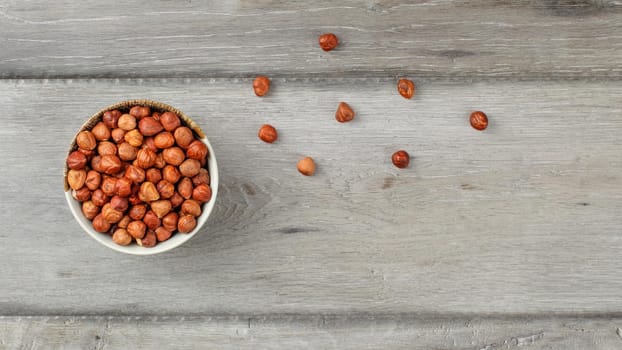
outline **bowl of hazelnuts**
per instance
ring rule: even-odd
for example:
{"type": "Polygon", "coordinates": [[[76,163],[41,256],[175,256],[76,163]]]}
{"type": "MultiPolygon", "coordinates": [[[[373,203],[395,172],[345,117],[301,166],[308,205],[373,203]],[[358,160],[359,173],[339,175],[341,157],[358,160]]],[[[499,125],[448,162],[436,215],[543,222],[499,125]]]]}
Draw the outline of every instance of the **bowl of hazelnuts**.
{"type": "Polygon", "coordinates": [[[200,127],[190,118],[176,108],[159,102],[146,100],[131,100],[118,103],[101,110],[86,121],[73,140],[66,159],[65,176],[65,192],[67,201],[74,216],[82,228],[94,239],[108,247],[121,252],[140,255],[160,253],[181,245],[197,233],[204,224],[213,209],[218,189],[218,173],[216,160],[211,146],[200,127]]]}

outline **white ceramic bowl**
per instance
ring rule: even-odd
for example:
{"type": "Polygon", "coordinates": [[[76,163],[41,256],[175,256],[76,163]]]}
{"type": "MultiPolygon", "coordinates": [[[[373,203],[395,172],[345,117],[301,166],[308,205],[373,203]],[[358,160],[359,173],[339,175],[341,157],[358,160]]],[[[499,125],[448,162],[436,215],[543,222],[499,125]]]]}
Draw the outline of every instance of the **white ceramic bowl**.
{"type": "MultiPolygon", "coordinates": [[[[212,192],[212,196],[209,202],[205,203],[202,208],[202,213],[197,219],[197,226],[191,233],[174,233],[172,237],[164,242],[160,242],[153,247],[149,248],[143,247],[138,245],[134,242],[127,246],[122,246],[115,243],[110,235],[100,233],[94,230],[92,226],[92,222],[83,215],[81,208],[81,203],[76,200],[72,197],[71,190],[65,191],[65,196],[70,209],[74,217],[86,233],[94,239],[105,246],[114,250],[124,253],[138,255],[148,255],[160,253],[170,250],[181,245],[197,234],[205,224],[214,207],[217,196],[219,181],[217,163],[213,149],[207,138],[207,136],[199,139],[205,143],[209,151],[207,165],[210,177],[210,185],[212,192]]],[[[109,107],[99,112],[118,108],[120,104],[127,103],[150,105],[143,100],[137,100],[135,101],[126,101],[109,107]]],[[[152,102],[157,104],[158,109],[166,109],[180,114],[180,111],[167,105],[157,102],[152,102]],[[162,106],[169,107],[171,108],[162,108],[162,106]]]]}

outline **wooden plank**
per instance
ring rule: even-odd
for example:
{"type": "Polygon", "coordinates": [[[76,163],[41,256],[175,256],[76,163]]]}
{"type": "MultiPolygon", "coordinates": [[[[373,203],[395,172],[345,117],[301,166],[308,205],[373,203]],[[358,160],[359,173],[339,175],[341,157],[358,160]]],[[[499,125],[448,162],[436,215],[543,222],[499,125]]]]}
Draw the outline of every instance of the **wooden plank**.
{"type": "Polygon", "coordinates": [[[421,319],[396,315],[389,317],[275,316],[251,318],[237,317],[6,317],[0,317],[0,346],[4,349],[147,349],[162,348],[189,349],[222,348],[249,349],[441,349],[466,349],[489,350],[514,349],[525,347],[531,349],[600,350],[618,349],[622,344],[620,327],[622,318],[579,318],[495,319],[483,318],[421,319]]]}
{"type": "Polygon", "coordinates": [[[478,0],[460,1],[426,0],[408,4],[393,0],[367,1],[360,0],[335,2],[327,0],[312,2],[227,0],[208,2],[181,2],[132,0],[113,5],[94,0],[69,0],[53,2],[39,0],[7,2],[0,5],[0,43],[0,77],[211,77],[250,76],[261,73],[277,76],[363,76],[394,77],[398,75],[460,77],[516,77],[521,79],[582,78],[622,79],[622,2],[614,0],[510,0],[498,1],[478,0]],[[328,31],[337,33],[343,42],[337,51],[325,54],[317,45],[317,35],[328,31]]]}
{"type": "Polygon", "coordinates": [[[0,155],[0,216],[2,245],[0,271],[0,315],[90,314],[312,313],[373,312],[460,313],[621,312],[622,279],[617,269],[622,243],[619,233],[622,226],[622,141],[622,85],[618,82],[463,82],[419,81],[418,96],[408,101],[396,94],[394,80],[326,79],[275,79],[273,92],[265,98],[254,97],[248,79],[151,80],[5,80],[0,82],[0,155]],[[127,256],[105,249],[79,230],[63,200],[61,175],[66,147],[86,116],[106,105],[129,98],[150,98],[168,102],[196,117],[216,149],[222,185],[215,210],[204,231],[186,245],[158,257],[127,256]],[[341,125],[334,120],[334,110],[340,100],[349,102],[358,114],[353,122],[341,125]],[[490,114],[490,128],[478,133],[468,125],[468,113],[477,108],[490,114]],[[260,124],[271,122],[280,132],[280,141],[270,146],[255,137],[260,124]],[[309,178],[298,175],[295,162],[307,154],[317,159],[317,175],[309,178]],[[413,155],[411,168],[403,171],[391,166],[390,154],[401,147],[413,155]]]}

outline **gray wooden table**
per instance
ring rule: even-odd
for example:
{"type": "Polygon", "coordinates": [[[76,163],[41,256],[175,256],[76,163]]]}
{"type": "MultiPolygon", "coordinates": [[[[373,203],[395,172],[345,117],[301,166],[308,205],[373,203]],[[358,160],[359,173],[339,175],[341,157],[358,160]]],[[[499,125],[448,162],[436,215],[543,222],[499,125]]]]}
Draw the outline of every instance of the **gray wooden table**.
{"type": "Polygon", "coordinates": [[[151,349],[155,348],[324,349],[514,349],[621,349],[622,337],[622,2],[616,0],[446,1],[324,1],[308,2],[228,0],[212,2],[131,0],[118,5],[94,0],[35,1],[0,1],[0,239],[0,349],[151,349]],[[216,208],[203,231],[185,245],[163,255],[144,257],[122,255],[101,246],[81,231],[64,202],[61,177],[65,151],[75,131],[91,113],[116,101],[145,97],[172,104],[194,117],[206,130],[219,159],[221,182],[216,208]],[[271,76],[274,88],[266,98],[254,97],[250,82],[257,73],[271,76]],[[411,77],[419,86],[415,99],[405,100],[394,91],[397,77],[411,77]],[[330,30],[343,40],[338,50],[326,54],[317,47],[317,35],[330,30]],[[358,112],[355,121],[343,125],[333,120],[337,102],[346,101],[358,112]],[[472,130],[467,120],[473,109],[486,110],[491,122],[485,133],[472,130]],[[262,123],[271,123],[281,131],[278,143],[264,145],[255,135],[262,123]],[[319,167],[315,177],[300,177],[295,166],[299,157],[314,156],[319,167]],[[403,147],[413,155],[410,169],[399,170],[390,164],[390,153],[403,147]]]}

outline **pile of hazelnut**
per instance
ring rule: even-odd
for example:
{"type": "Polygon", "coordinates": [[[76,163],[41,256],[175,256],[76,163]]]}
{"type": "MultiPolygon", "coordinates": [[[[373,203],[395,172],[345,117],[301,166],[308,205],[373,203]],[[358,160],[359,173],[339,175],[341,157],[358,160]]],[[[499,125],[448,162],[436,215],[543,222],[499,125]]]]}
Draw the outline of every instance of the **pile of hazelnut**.
{"type": "Polygon", "coordinates": [[[208,148],[201,140],[197,139],[191,129],[183,125],[179,116],[171,112],[158,113],[147,106],[133,106],[127,114],[115,109],[105,112],[101,120],[90,131],[81,131],[76,138],[77,149],[69,154],[67,160],[67,182],[75,199],[81,203],[84,216],[91,221],[95,231],[111,235],[115,243],[125,246],[135,241],[140,246],[151,247],[170,238],[175,232],[189,233],[197,226],[197,217],[201,215],[202,205],[211,199],[210,176],[206,168],[208,148]]]}

